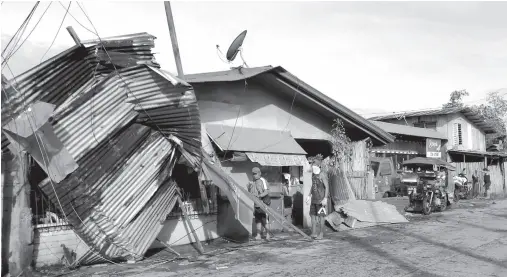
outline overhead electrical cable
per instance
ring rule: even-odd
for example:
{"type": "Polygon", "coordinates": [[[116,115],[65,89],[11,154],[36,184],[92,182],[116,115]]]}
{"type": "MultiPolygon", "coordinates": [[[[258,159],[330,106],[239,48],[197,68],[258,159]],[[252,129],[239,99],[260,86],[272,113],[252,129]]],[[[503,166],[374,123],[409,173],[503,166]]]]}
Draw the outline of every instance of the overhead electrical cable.
{"type": "Polygon", "coordinates": [[[72,3],[73,2],[69,2],[69,4],[64,15],[59,27],[49,47],[42,57],[40,61],[41,64],[44,59],[44,58],[48,52],[49,52],[55,41],[59,33],[67,15],[70,7],[72,3]]]}
{"type": "Polygon", "coordinates": [[[8,48],[11,43],[13,40],[23,28],[25,25],[29,20],[35,11],[38,6],[40,1],[37,1],[36,3],[29,14],[25,19],[14,35],[9,41],[6,46],[2,52],[2,56],[8,48]]]}
{"type": "Polygon", "coordinates": [[[7,61],[20,49],[30,36],[36,28],[42,19],[43,18],[50,7],[52,3],[53,2],[49,2],[49,4],[42,14],[39,19],[36,23],[35,25],[24,40],[22,42],[9,56],[5,58],[7,61]]]}

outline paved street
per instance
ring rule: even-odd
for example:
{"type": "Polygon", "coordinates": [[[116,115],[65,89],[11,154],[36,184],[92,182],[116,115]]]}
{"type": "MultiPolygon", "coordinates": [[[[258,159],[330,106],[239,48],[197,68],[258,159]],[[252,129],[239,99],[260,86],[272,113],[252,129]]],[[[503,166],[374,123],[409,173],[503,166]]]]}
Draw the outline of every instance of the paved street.
{"type": "MultiPolygon", "coordinates": [[[[161,252],[138,264],[117,266],[113,265],[82,268],[70,275],[75,276],[209,276],[352,276],[356,277],[367,276],[507,276],[507,200],[494,201],[475,200],[471,202],[461,202],[458,208],[426,217],[420,215],[408,216],[410,223],[351,230],[327,234],[327,239],[316,242],[301,241],[295,234],[277,236],[277,240],[247,247],[231,248],[234,244],[225,244],[220,248],[229,247],[228,252],[190,262],[186,260],[164,261],[173,257],[168,252],[161,252]]],[[[207,245],[207,250],[211,249],[214,245],[207,245]]]]}

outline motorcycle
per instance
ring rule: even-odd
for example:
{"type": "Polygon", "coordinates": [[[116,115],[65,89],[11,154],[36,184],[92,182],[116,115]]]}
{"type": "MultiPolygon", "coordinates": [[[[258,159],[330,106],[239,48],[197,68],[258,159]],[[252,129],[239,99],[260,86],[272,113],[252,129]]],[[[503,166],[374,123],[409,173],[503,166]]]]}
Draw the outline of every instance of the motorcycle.
{"type": "Polygon", "coordinates": [[[454,194],[454,201],[456,202],[460,200],[461,199],[468,199],[470,195],[472,189],[471,185],[468,181],[467,177],[461,174],[459,175],[454,177],[453,179],[455,187],[454,194]]]}
{"type": "Polygon", "coordinates": [[[430,180],[423,180],[418,183],[417,189],[409,194],[409,206],[405,210],[412,208],[415,210],[420,210],[425,215],[430,215],[434,211],[442,212],[446,209],[449,204],[447,192],[444,191],[440,185],[440,183],[430,180]]]}

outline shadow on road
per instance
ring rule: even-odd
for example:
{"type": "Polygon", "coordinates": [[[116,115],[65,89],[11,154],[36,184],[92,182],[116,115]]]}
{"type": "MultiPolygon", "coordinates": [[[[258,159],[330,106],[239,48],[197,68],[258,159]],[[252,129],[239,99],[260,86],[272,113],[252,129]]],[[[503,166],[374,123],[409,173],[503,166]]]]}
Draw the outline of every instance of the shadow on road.
{"type": "Polygon", "coordinates": [[[347,238],[346,241],[359,247],[369,252],[377,255],[382,258],[390,261],[406,271],[408,271],[407,275],[412,274],[416,272],[421,272],[421,274],[413,275],[411,276],[420,276],[437,277],[441,276],[434,273],[428,272],[418,268],[408,262],[393,256],[387,252],[372,245],[363,240],[359,237],[353,235],[349,233],[345,233],[343,237],[347,238]]]}
{"type": "MultiPolygon", "coordinates": [[[[503,262],[494,260],[490,258],[479,255],[459,248],[454,246],[449,245],[429,239],[421,235],[419,235],[405,231],[396,229],[386,226],[377,226],[379,228],[393,232],[397,232],[409,237],[412,237],[430,244],[454,251],[460,254],[488,263],[507,269],[507,265],[503,262]]],[[[464,222],[459,222],[462,223],[464,222]]]]}

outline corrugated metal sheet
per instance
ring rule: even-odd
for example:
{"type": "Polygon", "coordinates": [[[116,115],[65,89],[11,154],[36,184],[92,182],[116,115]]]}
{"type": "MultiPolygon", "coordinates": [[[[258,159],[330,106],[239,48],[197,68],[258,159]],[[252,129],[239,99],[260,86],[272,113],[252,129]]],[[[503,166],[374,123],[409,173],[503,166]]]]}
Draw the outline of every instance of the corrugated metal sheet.
{"type": "Polygon", "coordinates": [[[495,128],[486,122],[484,118],[478,113],[472,109],[467,107],[463,108],[437,109],[426,110],[407,112],[394,113],[386,115],[378,116],[369,118],[369,120],[378,121],[390,120],[395,119],[424,116],[435,116],[453,114],[457,113],[461,113],[469,120],[479,127],[483,131],[486,133],[495,133],[495,128]]]}
{"type": "MultiPolygon", "coordinates": [[[[5,124],[38,101],[54,104],[56,108],[51,123],[55,134],[80,167],[57,184],[48,178],[39,185],[56,206],[62,205],[63,211],[76,232],[90,248],[89,253],[77,259],[84,264],[119,258],[141,258],[161,230],[166,216],[174,207],[176,186],[170,177],[174,165],[182,154],[196,167],[200,166],[202,157],[199,113],[195,95],[191,86],[175,77],[159,70],[151,52],[154,37],[145,33],[101,39],[109,54],[103,53],[101,44],[96,41],[85,42],[85,47],[73,47],[39,66],[18,76],[11,82],[13,86],[7,89],[8,99],[2,96],[2,119],[5,124]]],[[[2,132],[2,150],[6,150],[9,143],[2,132]]]]}
{"type": "Polygon", "coordinates": [[[485,157],[485,156],[496,157],[507,157],[507,153],[502,152],[486,151],[466,150],[459,150],[451,149],[447,152],[458,154],[468,154],[476,156],[480,156],[485,157]]]}
{"type": "Polygon", "coordinates": [[[377,125],[385,131],[394,134],[399,134],[419,137],[426,138],[434,138],[447,140],[446,134],[442,134],[434,130],[423,128],[414,127],[405,125],[388,123],[379,121],[370,121],[377,125]]]}
{"type": "Polygon", "coordinates": [[[206,131],[213,141],[223,150],[247,152],[272,153],[293,154],[299,154],[306,155],[305,151],[287,131],[282,131],[241,127],[235,126],[237,127],[214,124],[206,124],[206,131]]]}

